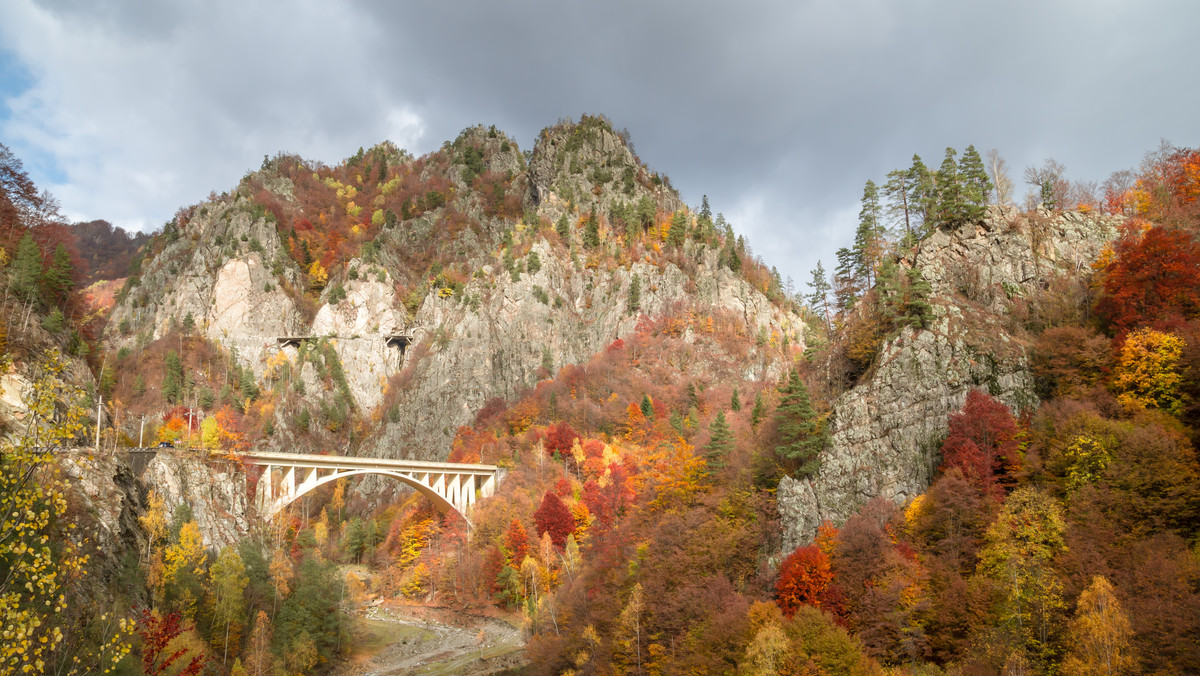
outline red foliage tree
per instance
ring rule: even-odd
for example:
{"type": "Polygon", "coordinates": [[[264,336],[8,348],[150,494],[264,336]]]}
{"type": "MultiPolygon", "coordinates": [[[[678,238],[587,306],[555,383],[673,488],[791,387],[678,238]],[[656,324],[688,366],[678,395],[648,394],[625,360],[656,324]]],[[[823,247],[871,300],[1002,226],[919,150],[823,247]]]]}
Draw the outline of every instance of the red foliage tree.
{"type": "Polygon", "coordinates": [[[957,467],[981,491],[997,496],[1003,493],[998,483],[1011,483],[1020,464],[1019,428],[1010,410],[1003,404],[979,390],[972,390],[968,395],[961,411],[949,418],[949,433],[942,447],[943,456],[942,471],[957,467]]]}
{"type": "MultiPolygon", "coordinates": [[[[145,608],[138,620],[136,629],[141,639],[142,667],[145,674],[152,676],[168,672],[174,663],[186,654],[187,648],[181,648],[166,655],[168,644],[188,629],[183,626],[179,613],[173,612],[162,617],[145,608]]],[[[193,658],[182,671],[176,672],[181,676],[196,676],[204,667],[206,660],[201,654],[193,658]]]]}
{"type": "Polygon", "coordinates": [[[565,456],[571,449],[575,440],[580,439],[580,435],[565,421],[562,421],[547,428],[544,443],[544,447],[547,454],[550,455],[557,453],[561,456],[565,456]]]}
{"type": "Polygon", "coordinates": [[[549,490],[544,493],[541,503],[534,514],[535,527],[539,537],[545,533],[549,533],[553,544],[559,548],[564,547],[567,538],[575,529],[574,519],[570,511],[557,494],[549,490]]]}
{"type": "Polygon", "coordinates": [[[795,549],[782,563],[776,586],[777,603],[786,616],[791,617],[801,606],[806,604],[821,608],[823,597],[833,579],[833,575],[829,559],[815,544],[795,549]]]}
{"type": "Polygon", "coordinates": [[[508,562],[516,568],[519,568],[522,562],[528,554],[529,550],[529,543],[526,529],[519,519],[513,519],[505,534],[505,547],[508,553],[508,562]]]}
{"type": "Polygon", "coordinates": [[[496,596],[500,590],[497,583],[497,579],[505,564],[504,556],[498,546],[492,545],[489,549],[483,567],[482,576],[488,592],[489,596],[496,596]]]}
{"type": "Polygon", "coordinates": [[[1097,306],[1097,314],[1116,333],[1122,334],[1133,328],[1173,316],[1191,318],[1200,314],[1200,246],[1189,232],[1179,229],[1156,226],[1142,232],[1135,227],[1129,228],[1114,246],[1114,256],[1104,271],[1103,294],[1097,306]]]}

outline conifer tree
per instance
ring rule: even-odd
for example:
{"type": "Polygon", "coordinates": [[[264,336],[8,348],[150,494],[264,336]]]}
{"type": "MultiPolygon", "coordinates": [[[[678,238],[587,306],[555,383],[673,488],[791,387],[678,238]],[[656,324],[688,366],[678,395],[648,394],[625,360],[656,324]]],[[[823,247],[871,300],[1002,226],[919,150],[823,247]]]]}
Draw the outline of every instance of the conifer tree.
{"type": "Polygon", "coordinates": [[[910,213],[910,200],[912,196],[912,188],[910,176],[910,172],[905,170],[893,170],[887,174],[887,181],[883,187],[883,194],[889,205],[887,211],[891,218],[903,227],[906,240],[911,238],[913,231],[912,222],[915,218],[910,213]]]}
{"type": "Polygon", "coordinates": [[[797,370],[793,369],[781,382],[779,388],[781,398],[775,414],[779,438],[776,453],[779,457],[795,466],[794,474],[798,478],[807,478],[815,475],[819,467],[819,455],[827,441],[827,435],[812,406],[807,389],[797,370]]]}
{"type": "Polygon", "coordinates": [[[751,412],[751,423],[753,428],[757,428],[760,423],[765,412],[765,405],[763,400],[761,390],[756,395],[754,405],[751,412]]]}
{"type": "Polygon", "coordinates": [[[582,238],[584,246],[589,249],[593,249],[599,246],[600,242],[598,217],[594,208],[589,214],[582,238]]]}
{"type": "Polygon", "coordinates": [[[856,258],[856,275],[865,280],[868,287],[873,283],[875,265],[879,259],[884,229],[880,218],[881,210],[878,189],[874,181],[868,180],[865,185],[853,250],[856,258]]]}
{"type": "Polygon", "coordinates": [[[911,167],[907,170],[910,187],[910,195],[909,202],[915,217],[913,225],[914,231],[922,236],[927,233],[932,222],[936,203],[935,178],[933,174],[923,162],[919,155],[914,154],[911,167]]]}
{"type": "Polygon", "coordinates": [[[629,312],[634,313],[640,311],[640,291],[641,285],[639,276],[635,274],[631,279],[627,304],[629,312]]]}
{"type": "Polygon", "coordinates": [[[958,166],[956,160],[957,151],[948,146],[943,162],[936,174],[936,195],[935,220],[937,226],[955,226],[963,221],[963,207],[961,186],[958,174],[958,166]]]}
{"type": "Polygon", "coordinates": [[[30,233],[26,232],[19,242],[16,255],[11,266],[10,284],[15,294],[23,301],[27,303],[33,303],[38,301],[40,296],[39,282],[42,271],[42,257],[41,252],[30,233]]]}
{"type": "Polygon", "coordinates": [[[835,303],[839,312],[845,312],[853,308],[860,291],[857,277],[855,271],[855,259],[854,254],[850,249],[843,247],[836,252],[838,263],[834,273],[834,287],[835,303]]]}
{"type": "Polygon", "coordinates": [[[962,215],[965,220],[973,221],[982,219],[986,213],[986,206],[993,187],[982,159],[972,144],[968,145],[963,154],[958,166],[958,178],[961,184],[962,215]]]}
{"type": "Polygon", "coordinates": [[[668,236],[668,243],[676,247],[681,247],[686,239],[687,223],[687,219],[684,212],[681,210],[675,213],[672,218],[668,236]]]}
{"type": "Polygon", "coordinates": [[[556,223],[556,231],[563,243],[569,247],[570,243],[570,226],[568,217],[566,213],[563,213],[556,223]]]}
{"type": "Polygon", "coordinates": [[[654,411],[652,402],[648,395],[644,394],[640,405],[640,409],[644,417],[648,420],[652,419],[654,416],[654,411]]]}
{"type": "Polygon", "coordinates": [[[707,473],[712,474],[726,467],[728,455],[734,447],[734,439],[730,428],[725,419],[724,411],[720,411],[709,426],[710,440],[705,449],[705,458],[707,466],[707,473]]]}
{"type": "Polygon", "coordinates": [[[51,265],[47,270],[43,279],[44,285],[50,296],[51,301],[57,304],[63,303],[74,288],[73,267],[68,252],[63,244],[58,244],[54,249],[51,265]]]}
{"type": "Polygon", "coordinates": [[[165,358],[165,369],[162,384],[162,393],[169,403],[177,403],[182,399],[183,377],[182,365],[178,353],[173,350],[168,352],[165,358]]]}
{"type": "Polygon", "coordinates": [[[737,387],[735,387],[732,392],[730,406],[731,410],[736,412],[741,410],[741,403],[740,398],[739,391],[737,387]]]}
{"type": "Polygon", "coordinates": [[[828,295],[831,288],[821,261],[819,259],[817,267],[811,271],[812,279],[807,284],[812,291],[806,299],[812,311],[820,316],[824,317],[827,330],[829,326],[828,295]]]}

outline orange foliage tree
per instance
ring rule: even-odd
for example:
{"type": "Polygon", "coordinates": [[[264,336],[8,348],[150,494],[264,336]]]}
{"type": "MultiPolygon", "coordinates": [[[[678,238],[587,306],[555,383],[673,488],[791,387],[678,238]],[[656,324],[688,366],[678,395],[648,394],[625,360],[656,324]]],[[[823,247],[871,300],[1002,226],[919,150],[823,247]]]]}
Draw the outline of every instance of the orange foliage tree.
{"type": "Polygon", "coordinates": [[[816,545],[808,545],[795,550],[782,562],[776,586],[777,604],[786,616],[791,618],[801,605],[810,605],[821,608],[823,596],[833,580],[833,574],[828,556],[816,545]]]}
{"type": "Polygon", "coordinates": [[[1135,226],[1128,228],[1114,246],[1113,255],[1103,272],[1103,294],[1097,306],[1097,313],[1113,331],[1121,334],[1135,327],[1173,316],[1191,318],[1200,314],[1200,245],[1190,233],[1179,229],[1155,226],[1143,231],[1135,226]]]}

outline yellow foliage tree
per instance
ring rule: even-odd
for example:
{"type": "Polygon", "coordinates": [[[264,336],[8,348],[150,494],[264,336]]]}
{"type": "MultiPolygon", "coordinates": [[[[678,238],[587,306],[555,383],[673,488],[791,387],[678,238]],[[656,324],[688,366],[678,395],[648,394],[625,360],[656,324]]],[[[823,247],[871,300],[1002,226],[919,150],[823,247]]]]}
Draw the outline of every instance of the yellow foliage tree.
{"type": "Polygon", "coordinates": [[[328,273],[325,268],[320,265],[319,261],[313,261],[308,272],[310,287],[315,290],[323,289],[328,281],[328,273]]]}
{"type": "Polygon", "coordinates": [[[1119,353],[1114,373],[1113,385],[1118,393],[1118,401],[1131,408],[1157,408],[1175,414],[1180,412],[1182,405],[1180,390],[1182,379],[1179,367],[1185,342],[1172,334],[1147,328],[1143,328],[1129,334],[1119,353]]]}
{"type": "MultiPolygon", "coordinates": [[[[203,575],[207,553],[196,521],[189,521],[182,526],[178,542],[166,547],[163,559],[163,587],[165,588],[176,582],[182,573],[189,573],[198,577],[203,575]]],[[[185,593],[179,601],[178,609],[183,617],[189,620],[195,618],[195,605],[196,599],[185,593]]]]}
{"type": "Polygon", "coordinates": [[[1070,652],[1063,664],[1063,673],[1069,676],[1102,674],[1109,675],[1132,673],[1136,665],[1132,655],[1130,640],[1133,634],[1130,622],[1114,593],[1114,589],[1104,576],[1095,576],[1087,589],[1080,595],[1075,615],[1069,626],[1069,640],[1070,652]]]}
{"type": "MultiPolygon", "coordinates": [[[[24,396],[29,410],[19,440],[0,442],[0,571],[0,668],[0,673],[41,673],[51,668],[49,661],[53,653],[64,645],[65,634],[73,630],[67,612],[67,586],[86,574],[87,557],[67,533],[74,525],[63,526],[68,506],[54,451],[82,429],[81,391],[67,384],[61,377],[67,365],[55,350],[45,351],[30,389],[24,396]]],[[[106,673],[128,652],[128,643],[119,637],[103,646],[104,654],[92,657],[93,667],[63,665],[63,671],[94,667],[106,673]]],[[[133,626],[120,623],[126,637],[133,626]]]]}

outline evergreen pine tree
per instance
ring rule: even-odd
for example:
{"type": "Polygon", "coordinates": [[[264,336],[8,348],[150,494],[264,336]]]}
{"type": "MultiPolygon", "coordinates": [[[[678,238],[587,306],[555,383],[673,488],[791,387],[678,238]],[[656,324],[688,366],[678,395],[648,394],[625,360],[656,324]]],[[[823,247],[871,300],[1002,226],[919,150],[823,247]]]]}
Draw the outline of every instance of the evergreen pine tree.
{"type": "Polygon", "coordinates": [[[54,303],[59,304],[67,299],[74,287],[73,268],[69,254],[64,244],[58,244],[55,248],[50,266],[47,270],[43,279],[45,287],[54,303]]]}
{"type": "Polygon", "coordinates": [[[640,406],[641,411],[644,417],[648,420],[654,418],[654,411],[652,402],[648,395],[644,394],[640,406]]]}
{"type": "Polygon", "coordinates": [[[668,243],[676,247],[681,247],[686,239],[687,223],[687,218],[684,212],[680,210],[673,215],[668,235],[668,243]]]}
{"type": "Polygon", "coordinates": [[[727,466],[727,457],[734,447],[734,439],[730,428],[726,421],[724,411],[720,411],[709,426],[710,440],[705,449],[705,458],[707,466],[707,473],[712,474],[727,466]]]}
{"type": "Polygon", "coordinates": [[[947,147],[945,157],[936,175],[936,190],[937,198],[935,210],[935,217],[936,225],[940,227],[955,226],[963,221],[963,199],[957,164],[955,158],[957,153],[952,147],[947,147]]]}
{"type": "Polygon", "coordinates": [[[712,219],[712,214],[709,203],[708,197],[706,194],[702,196],[702,201],[700,211],[699,218],[711,223],[712,219]]]}
{"type": "Polygon", "coordinates": [[[565,246],[570,246],[570,225],[568,217],[566,213],[563,213],[556,223],[556,231],[565,246]]]}
{"type": "Polygon", "coordinates": [[[40,296],[39,282],[42,271],[42,257],[41,252],[30,233],[26,232],[19,242],[16,255],[11,266],[10,283],[13,292],[23,301],[27,303],[33,303],[39,300],[40,296]]]}
{"type": "Polygon", "coordinates": [[[815,475],[819,467],[819,455],[827,443],[827,434],[818,420],[810,401],[808,391],[797,370],[793,369],[780,384],[779,389],[781,398],[775,414],[780,444],[775,449],[778,456],[796,467],[794,473],[797,478],[806,478],[815,475]]]}
{"type": "Polygon", "coordinates": [[[735,387],[732,392],[730,406],[731,410],[736,412],[741,410],[741,405],[739,391],[737,387],[735,387]]]}
{"type": "Polygon", "coordinates": [[[834,273],[834,289],[835,303],[839,312],[845,312],[853,308],[860,291],[857,277],[855,271],[856,266],[854,253],[850,249],[843,247],[836,252],[838,263],[834,273]]]}
{"type": "Polygon", "coordinates": [[[859,224],[855,234],[854,250],[857,277],[865,280],[868,287],[872,284],[875,266],[880,256],[881,242],[883,230],[880,214],[881,210],[878,189],[874,181],[868,180],[865,185],[859,219],[859,224]]]}
{"type": "Polygon", "coordinates": [[[162,384],[162,393],[169,403],[177,403],[182,399],[183,381],[182,365],[178,354],[173,350],[167,353],[164,362],[165,369],[162,384]]]}
{"type": "Polygon", "coordinates": [[[751,412],[751,423],[753,428],[757,428],[761,421],[765,413],[765,405],[763,400],[761,391],[759,391],[755,397],[754,405],[751,412]]]}
{"type": "Polygon", "coordinates": [[[599,220],[594,208],[589,214],[583,235],[583,243],[586,248],[591,249],[598,247],[600,243],[599,230],[599,220]]]}
{"type": "Polygon", "coordinates": [[[932,308],[928,300],[932,292],[932,288],[929,282],[922,275],[919,268],[914,266],[907,271],[908,285],[903,313],[905,323],[922,328],[927,328],[932,316],[932,308]]]}
{"type": "Polygon", "coordinates": [[[993,187],[981,157],[976,150],[973,145],[968,145],[964,152],[958,166],[958,178],[961,185],[962,215],[965,220],[974,221],[982,219],[986,213],[986,206],[993,187]]]}
{"type": "Polygon", "coordinates": [[[903,228],[905,239],[911,238],[913,231],[912,223],[914,219],[910,214],[911,183],[909,170],[894,170],[887,174],[887,181],[883,187],[883,194],[888,203],[887,213],[903,228]]]}
{"type": "Polygon", "coordinates": [[[913,230],[919,238],[928,233],[936,203],[935,182],[933,175],[923,162],[919,155],[914,154],[912,166],[907,171],[910,194],[909,199],[913,230]]]}
{"type": "Polygon", "coordinates": [[[807,284],[812,291],[806,299],[811,310],[816,314],[824,318],[828,329],[829,322],[828,301],[828,294],[831,288],[820,259],[816,268],[811,271],[812,279],[807,284]]]}
{"type": "Polygon", "coordinates": [[[640,277],[634,274],[630,283],[627,306],[630,313],[635,313],[640,311],[640,277]]]}

